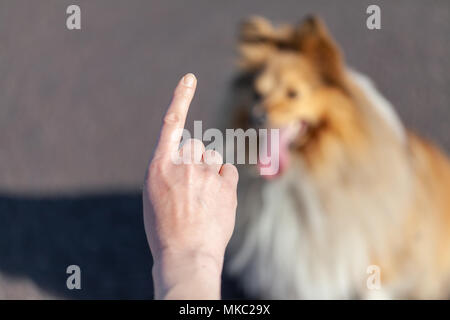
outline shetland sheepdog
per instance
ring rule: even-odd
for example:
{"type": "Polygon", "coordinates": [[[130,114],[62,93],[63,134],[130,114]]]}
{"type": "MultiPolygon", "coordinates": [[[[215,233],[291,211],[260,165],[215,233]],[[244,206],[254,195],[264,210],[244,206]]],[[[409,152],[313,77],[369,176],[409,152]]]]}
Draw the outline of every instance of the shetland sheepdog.
{"type": "Polygon", "coordinates": [[[450,163],[444,154],[432,144],[405,129],[389,102],[379,93],[368,78],[345,65],[341,52],[320,19],[310,16],[296,26],[290,25],[275,27],[262,17],[253,17],[242,24],[239,37],[239,73],[234,88],[236,100],[236,128],[279,128],[279,171],[271,176],[259,176],[256,165],[240,167],[239,200],[236,229],[230,244],[228,271],[240,278],[243,287],[251,297],[274,299],[293,299],[448,298],[450,292],[450,163]]]}

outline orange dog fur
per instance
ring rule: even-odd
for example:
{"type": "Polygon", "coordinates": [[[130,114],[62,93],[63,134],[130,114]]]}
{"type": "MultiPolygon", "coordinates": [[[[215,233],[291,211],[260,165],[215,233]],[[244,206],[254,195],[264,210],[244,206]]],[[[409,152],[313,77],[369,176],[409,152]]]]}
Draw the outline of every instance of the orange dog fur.
{"type": "Polygon", "coordinates": [[[256,297],[283,299],[316,298],[448,298],[450,292],[450,164],[446,156],[433,145],[406,130],[387,101],[375,89],[367,78],[347,67],[338,48],[319,19],[311,16],[298,26],[283,26],[276,28],[263,18],[255,17],[243,24],[239,39],[241,78],[249,79],[246,84],[238,84],[240,127],[250,128],[250,117],[255,108],[264,115],[263,127],[283,129],[296,126],[286,150],[279,150],[289,154],[289,163],[280,165],[280,174],[270,180],[252,174],[254,167],[241,170],[237,228],[231,244],[231,262],[228,270],[241,277],[246,292],[256,297]],[[369,265],[379,266],[381,281],[380,288],[370,290],[367,285],[369,265]]]}

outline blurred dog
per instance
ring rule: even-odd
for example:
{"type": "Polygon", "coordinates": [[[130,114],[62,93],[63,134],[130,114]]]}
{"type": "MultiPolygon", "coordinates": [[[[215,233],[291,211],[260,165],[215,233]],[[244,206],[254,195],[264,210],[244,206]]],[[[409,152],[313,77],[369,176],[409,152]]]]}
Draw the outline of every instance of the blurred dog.
{"type": "Polygon", "coordinates": [[[255,17],[243,24],[240,33],[240,74],[234,88],[236,98],[238,128],[278,128],[280,132],[279,147],[279,171],[277,175],[262,177],[255,173],[255,165],[241,170],[237,227],[231,243],[229,270],[240,277],[247,292],[254,297],[282,299],[315,298],[448,298],[450,283],[450,163],[436,147],[404,129],[392,107],[377,91],[368,78],[352,70],[345,65],[340,52],[321,21],[315,17],[309,17],[298,26],[281,26],[276,28],[263,18],[255,17]],[[373,275],[371,270],[380,270],[380,287],[369,285],[373,275]]]}

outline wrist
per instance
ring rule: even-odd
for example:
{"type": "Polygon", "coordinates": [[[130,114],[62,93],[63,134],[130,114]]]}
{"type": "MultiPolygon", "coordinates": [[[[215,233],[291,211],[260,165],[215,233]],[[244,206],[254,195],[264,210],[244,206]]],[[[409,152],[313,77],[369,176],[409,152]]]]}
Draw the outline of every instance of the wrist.
{"type": "Polygon", "coordinates": [[[200,252],[180,253],[166,250],[160,255],[154,258],[154,263],[152,272],[154,281],[155,295],[155,299],[220,299],[221,276],[223,263],[223,258],[219,259],[212,255],[200,252]]]}

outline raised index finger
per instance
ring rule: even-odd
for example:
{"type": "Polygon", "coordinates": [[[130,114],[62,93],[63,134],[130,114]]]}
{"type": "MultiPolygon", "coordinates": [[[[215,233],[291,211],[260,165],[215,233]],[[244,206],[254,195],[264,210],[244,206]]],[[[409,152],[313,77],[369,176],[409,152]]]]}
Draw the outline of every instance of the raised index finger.
{"type": "Polygon", "coordinates": [[[179,151],[178,150],[179,145],[186,119],[189,107],[195,92],[196,84],[196,77],[191,73],[187,73],[180,81],[175,89],[173,97],[164,119],[159,141],[155,153],[155,157],[171,156],[173,152],[179,151]]]}

